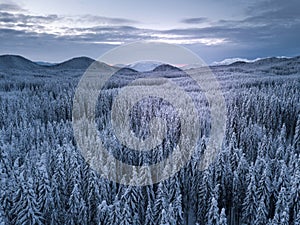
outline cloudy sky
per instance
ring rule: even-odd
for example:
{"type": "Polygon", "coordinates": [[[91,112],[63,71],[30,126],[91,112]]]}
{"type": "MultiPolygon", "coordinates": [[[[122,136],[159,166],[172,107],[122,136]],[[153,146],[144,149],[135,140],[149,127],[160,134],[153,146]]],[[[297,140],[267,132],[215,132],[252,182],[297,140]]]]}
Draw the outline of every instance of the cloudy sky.
{"type": "Polygon", "coordinates": [[[35,61],[59,62],[77,56],[86,56],[97,58],[110,49],[122,44],[141,40],[150,41],[157,41],[182,45],[197,53],[205,62],[210,63],[228,58],[245,58],[252,59],[260,57],[277,56],[293,56],[300,55],[300,0],[254,0],[250,1],[242,0],[154,0],[150,1],[136,0],[53,0],[49,1],[31,0],[0,0],[0,54],[19,54],[35,61]]]}

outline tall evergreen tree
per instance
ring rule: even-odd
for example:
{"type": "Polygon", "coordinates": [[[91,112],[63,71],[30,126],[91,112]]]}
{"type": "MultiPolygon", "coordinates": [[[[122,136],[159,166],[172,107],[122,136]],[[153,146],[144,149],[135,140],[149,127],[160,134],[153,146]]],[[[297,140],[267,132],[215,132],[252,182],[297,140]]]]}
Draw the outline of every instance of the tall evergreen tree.
{"type": "Polygon", "coordinates": [[[299,155],[300,151],[300,116],[299,114],[297,120],[296,124],[295,131],[293,139],[293,146],[296,151],[296,153],[298,153],[299,155]]]}
{"type": "Polygon", "coordinates": [[[289,204],[292,210],[291,215],[292,213],[292,218],[295,222],[297,219],[297,215],[299,218],[300,206],[300,200],[299,202],[300,196],[300,171],[297,167],[294,175],[292,179],[292,185],[290,193],[290,204],[289,204]]]}
{"type": "Polygon", "coordinates": [[[227,219],[226,215],[225,210],[223,207],[220,214],[219,225],[227,225],[227,219]]]}
{"type": "Polygon", "coordinates": [[[288,225],[289,223],[289,209],[287,192],[285,187],[282,187],[279,194],[278,199],[276,203],[276,207],[274,219],[274,222],[281,225],[288,225]]]}
{"type": "Polygon", "coordinates": [[[211,225],[219,225],[219,210],[217,200],[213,197],[212,196],[211,202],[210,209],[209,209],[207,217],[208,217],[208,223],[206,224],[211,225]]]}
{"type": "Polygon", "coordinates": [[[250,180],[248,186],[245,200],[243,204],[243,219],[244,223],[249,224],[249,225],[253,223],[253,221],[255,221],[257,209],[257,188],[256,184],[255,173],[253,169],[253,166],[251,166],[251,168],[249,171],[249,177],[248,179],[250,180]]]}
{"type": "Polygon", "coordinates": [[[8,224],[8,220],[6,216],[5,217],[5,213],[1,205],[0,206],[0,225],[4,225],[8,224]]]}
{"type": "Polygon", "coordinates": [[[68,207],[69,205],[68,212],[68,221],[67,223],[72,225],[73,224],[87,224],[87,220],[86,205],[84,200],[79,190],[78,184],[75,184],[68,202],[68,207]]]}
{"type": "Polygon", "coordinates": [[[24,224],[33,225],[44,224],[44,219],[42,216],[37,203],[37,198],[34,190],[32,177],[30,176],[30,172],[23,169],[23,170],[20,175],[19,185],[17,190],[12,197],[13,206],[12,208],[13,220],[13,224],[24,224]],[[26,176],[23,174],[27,173],[26,176]]]}

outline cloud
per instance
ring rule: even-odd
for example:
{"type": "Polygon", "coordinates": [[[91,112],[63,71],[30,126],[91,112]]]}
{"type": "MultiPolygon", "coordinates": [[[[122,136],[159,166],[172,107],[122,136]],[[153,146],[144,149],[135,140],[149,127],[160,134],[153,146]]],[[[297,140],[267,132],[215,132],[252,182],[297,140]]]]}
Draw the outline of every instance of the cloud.
{"type": "MultiPolygon", "coordinates": [[[[11,23],[16,24],[20,23],[24,24],[29,23],[48,23],[53,22],[59,20],[59,17],[56,15],[39,16],[20,14],[22,13],[14,14],[16,13],[11,13],[0,11],[0,22],[7,23],[11,23]]],[[[5,24],[1,25],[4,26],[5,24]]]]}
{"type": "Polygon", "coordinates": [[[201,24],[206,22],[209,21],[208,18],[204,17],[200,17],[196,18],[189,18],[181,20],[182,23],[189,24],[201,24]]]}
{"type": "Polygon", "coordinates": [[[41,34],[48,35],[53,35],[57,38],[64,37],[69,40],[77,40],[81,41],[95,37],[94,43],[113,43],[120,42],[120,39],[114,42],[109,39],[114,39],[118,36],[123,39],[127,36],[134,38],[133,35],[136,38],[137,29],[128,25],[139,23],[136,21],[123,18],[116,18],[99,16],[89,15],[71,16],[65,15],[58,15],[54,14],[48,15],[34,15],[24,10],[16,4],[2,4],[3,8],[0,8],[0,30],[2,27],[2,33],[5,29],[9,29],[19,31],[25,31],[24,35],[24,39],[28,36],[35,34],[41,36],[41,34]],[[13,12],[11,10],[19,10],[13,12]]]}
{"type": "Polygon", "coordinates": [[[299,53],[300,49],[298,44],[300,33],[300,19],[297,11],[300,7],[300,2],[293,0],[282,2],[278,0],[273,0],[271,4],[267,5],[267,1],[258,1],[246,10],[244,17],[236,20],[221,20],[213,22],[212,18],[199,17],[195,18],[186,18],[180,21],[186,27],[175,29],[167,29],[163,30],[139,28],[141,22],[122,18],[115,18],[90,15],[73,16],[63,15],[34,15],[13,4],[0,4],[0,33],[1,53],[12,51],[32,52],[29,54],[38,54],[40,50],[47,54],[55,50],[65,57],[65,50],[70,55],[79,52],[93,52],[96,46],[108,49],[113,46],[140,40],[149,41],[156,41],[184,45],[201,54],[214,55],[222,58],[210,58],[215,61],[233,57],[254,58],[275,55],[290,55],[299,53]],[[202,26],[208,22],[210,26],[202,26]]]}
{"type": "Polygon", "coordinates": [[[116,24],[134,24],[139,23],[138,21],[121,18],[113,18],[100,16],[88,15],[83,15],[85,16],[81,16],[76,19],[79,22],[95,22],[99,23],[116,24]]]}
{"type": "Polygon", "coordinates": [[[299,15],[299,10],[300,2],[297,0],[291,0],[287,1],[275,0],[269,1],[271,0],[262,0],[260,1],[254,1],[254,3],[246,9],[246,14],[250,15],[251,16],[261,15],[267,13],[267,14],[271,12],[275,13],[279,16],[278,17],[295,16],[299,15]]]}
{"type": "MultiPolygon", "coordinates": [[[[237,20],[221,20],[210,24],[210,26],[201,28],[173,29],[164,32],[175,35],[185,35],[191,38],[219,38],[227,40],[227,43],[234,45],[246,46],[249,48],[255,48],[263,46],[274,46],[274,48],[288,46],[292,44],[295,45],[300,34],[300,19],[299,15],[300,1],[295,0],[285,1],[274,0],[271,5],[270,1],[258,1],[246,10],[246,14],[244,18],[237,20]]],[[[197,23],[197,18],[192,18],[188,19],[183,20],[188,23],[197,23]]],[[[199,18],[199,22],[201,22],[203,18],[199,18]]]]}
{"type": "Polygon", "coordinates": [[[194,33],[188,34],[189,31],[182,30],[182,34],[175,35],[168,31],[163,31],[152,29],[142,29],[128,24],[138,24],[138,21],[119,18],[111,18],[91,15],[77,16],[70,16],[48,15],[43,16],[20,13],[0,12],[0,28],[4,28],[0,32],[6,32],[6,34],[12,32],[13,30],[18,31],[18,36],[23,38],[23,42],[27,39],[31,39],[36,37],[43,38],[48,41],[50,36],[52,41],[54,37],[58,40],[70,41],[74,43],[117,45],[140,40],[149,41],[157,41],[176,44],[184,44],[189,45],[193,44],[212,45],[217,45],[225,43],[225,39],[212,37],[213,38],[198,38],[194,33]]]}
{"type": "Polygon", "coordinates": [[[3,11],[12,12],[23,11],[23,10],[19,5],[10,3],[0,3],[0,10],[3,11]]]}

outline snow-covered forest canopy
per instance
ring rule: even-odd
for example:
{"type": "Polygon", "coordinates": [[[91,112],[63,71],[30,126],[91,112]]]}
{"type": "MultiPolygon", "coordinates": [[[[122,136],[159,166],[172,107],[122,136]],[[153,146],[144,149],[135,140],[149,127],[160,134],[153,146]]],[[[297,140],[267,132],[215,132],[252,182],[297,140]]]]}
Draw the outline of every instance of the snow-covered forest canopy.
{"type": "MultiPolygon", "coordinates": [[[[285,59],[270,58],[252,63],[235,63],[231,65],[211,67],[220,83],[225,98],[227,115],[226,129],[223,145],[213,164],[205,171],[198,170],[201,157],[206,148],[209,135],[209,106],[203,101],[201,118],[203,119],[200,143],[191,160],[174,176],[160,183],[141,187],[122,185],[104,178],[91,168],[83,158],[75,140],[72,127],[72,107],[74,94],[80,78],[91,62],[88,58],[74,59],[61,64],[50,66],[41,66],[17,56],[0,56],[0,224],[94,224],[113,225],[124,224],[145,225],[189,225],[193,224],[206,225],[240,225],[245,224],[268,225],[300,225],[300,57],[285,59]]],[[[124,79],[134,79],[135,72],[128,69],[133,75],[114,79],[106,86],[105,95],[99,98],[98,127],[104,136],[106,120],[100,116],[109,110],[112,98],[121,86],[124,79]]],[[[114,142],[110,146],[112,155],[131,164],[139,164],[139,155],[132,155],[114,142]]],[[[143,104],[137,105],[133,114],[133,130],[143,128],[140,135],[144,136],[142,114],[149,115],[150,105],[147,101],[144,109],[143,104]]],[[[170,115],[160,110],[168,110],[168,104],[154,99],[153,105],[160,109],[151,112],[166,118],[168,122],[177,121],[176,115],[170,115]]],[[[150,155],[154,161],[168,156],[170,150],[168,145],[150,155]]],[[[186,86],[184,90],[203,98],[202,91],[186,86]]],[[[171,76],[166,79],[177,79],[179,83],[189,85],[184,78],[171,76]]],[[[176,142],[177,137],[175,132],[172,137],[176,142]]],[[[143,155],[143,160],[148,160],[147,155],[143,155]]],[[[173,124],[175,131],[177,126],[173,124]]]]}

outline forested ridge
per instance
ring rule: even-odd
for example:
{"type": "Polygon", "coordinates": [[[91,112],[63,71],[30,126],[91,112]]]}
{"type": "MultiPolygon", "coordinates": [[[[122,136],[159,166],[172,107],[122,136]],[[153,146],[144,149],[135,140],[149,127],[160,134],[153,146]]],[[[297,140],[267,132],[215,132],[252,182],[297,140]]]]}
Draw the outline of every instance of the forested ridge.
{"type": "MultiPolygon", "coordinates": [[[[81,155],[73,135],[72,124],[72,100],[82,71],[35,71],[28,73],[21,71],[1,72],[0,78],[0,224],[136,224],[167,224],[232,225],[245,224],[300,225],[300,100],[300,72],[287,73],[254,71],[248,72],[238,67],[215,68],[214,72],[219,80],[226,100],[227,122],[223,145],[214,163],[205,172],[198,169],[201,156],[201,152],[205,151],[209,135],[203,135],[199,146],[190,162],[174,176],[157,184],[141,187],[121,185],[99,176],[85,161],[81,155]]],[[[118,88],[112,85],[108,89],[113,92],[118,88]]]]}

